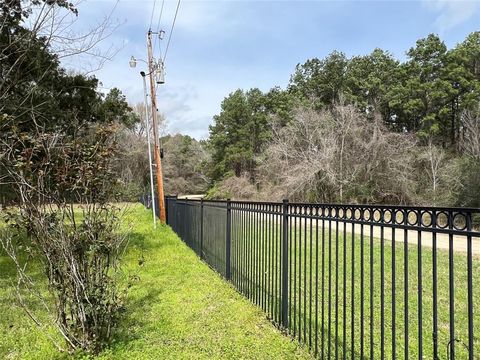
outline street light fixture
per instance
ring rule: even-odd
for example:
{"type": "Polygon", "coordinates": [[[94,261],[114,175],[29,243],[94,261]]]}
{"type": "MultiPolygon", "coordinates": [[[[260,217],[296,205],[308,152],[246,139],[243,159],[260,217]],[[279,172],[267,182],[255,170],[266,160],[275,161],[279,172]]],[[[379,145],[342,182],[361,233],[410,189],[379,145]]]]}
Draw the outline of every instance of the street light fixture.
{"type": "Polygon", "coordinates": [[[129,62],[129,64],[131,68],[135,68],[136,66],[137,61],[134,56],[131,56],[131,58],[129,62]]]}
{"type": "MultiPolygon", "coordinates": [[[[147,61],[146,61],[142,59],[138,59],[136,58],[132,55],[130,59],[129,64],[131,68],[135,68],[136,66],[138,61],[142,62],[148,65],[147,61]]],[[[147,75],[149,75],[148,73],[147,75]]]]}

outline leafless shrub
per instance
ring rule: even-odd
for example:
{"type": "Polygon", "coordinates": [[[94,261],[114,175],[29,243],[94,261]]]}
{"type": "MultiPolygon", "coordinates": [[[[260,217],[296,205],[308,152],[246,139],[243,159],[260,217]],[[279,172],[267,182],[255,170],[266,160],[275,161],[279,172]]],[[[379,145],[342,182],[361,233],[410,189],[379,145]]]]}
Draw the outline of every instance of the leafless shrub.
{"type": "Polygon", "coordinates": [[[480,161],[480,103],[475,110],[467,110],[462,114],[461,119],[461,126],[462,130],[461,132],[460,147],[463,153],[468,156],[475,160],[480,161]]]}
{"type": "Polygon", "coordinates": [[[461,117],[460,138],[460,149],[463,155],[463,159],[459,159],[460,163],[460,169],[457,173],[461,179],[461,187],[458,197],[454,203],[459,206],[463,206],[480,207],[480,143],[480,103],[477,106],[464,112],[461,117]]]}
{"type": "Polygon", "coordinates": [[[122,128],[117,135],[118,141],[118,151],[117,160],[115,163],[115,171],[119,180],[122,184],[122,192],[121,196],[122,200],[135,201],[138,199],[138,195],[144,193],[148,190],[148,185],[150,181],[149,174],[149,169],[148,148],[145,136],[145,129],[141,129],[137,128],[133,130],[122,128]]]}
{"type": "Polygon", "coordinates": [[[0,168],[16,192],[20,200],[17,206],[7,213],[5,220],[8,225],[0,239],[3,248],[16,265],[18,280],[16,287],[19,302],[33,321],[40,326],[45,326],[24,298],[32,295],[40,301],[66,341],[70,350],[81,349],[97,353],[110,338],[122,308],[122,295],[116,283],[119,259],[125,248],[125,238],[119,228],[120,209],[108,204],[116,185],[111,171],[115,148],[115,125],[89,125],[76,129],[75,135],[68,135],[60,132],[50,133],[37,126],[35,132],[22,132],[6,121],[0,124],[0,168]],[[40,262],[48,283],[49,297],[45,297],[40,286],[28,275],[31,262],[40,262]]]}
{"type": "Polygon", "coordinates": [[[256,186],[252,184],[248,175],[237,177],[235,176],[229,177],[220,182],[209,194],[209,198],[215,198],[224,199],[229,198],[238,200],[247,199],[261,199],[261,193],[259,193],[256,186]]]}
{"type": "Polygon", "coordinates": [[[451,205],[455,203],[462,186],[462,178],[461,176],[462,158],[453,156],[444,149],[436,145],[429,139],[428,144],[424,146],[418,147],[415,166],[416,170],[417,185],[417,194],[415,202],[423,204],[429,204],[435,206],[451,205]]]}
{"type": "Polygon", "coordinates": [[[318,112],[307,108],[298,109],[292,121],[282,128],[273,121],[273,139],[267,150],[263,164],[264,178],[273,179],[274,186],[283,189],[283,193],[291,198],[315,201],[348,201],[404,203],[409,201],[414,190],[412,151],[415,146],[415,140],[408,135],[389,132],[378,117],[368,119],[352,106],[337,106],[331,110],[318,112]]]}
{"type": "Polygon", "coordinates": [[[164,150],[164,156],[162,165],[165,177],[165,192],[171,194],[201,194],[206,190],[209,180],[205,174],[204,168],[209,156],[203,145],[196,140],[186,135],[175,134],[167,136],[162,139],[162,146],[164,150]]]}

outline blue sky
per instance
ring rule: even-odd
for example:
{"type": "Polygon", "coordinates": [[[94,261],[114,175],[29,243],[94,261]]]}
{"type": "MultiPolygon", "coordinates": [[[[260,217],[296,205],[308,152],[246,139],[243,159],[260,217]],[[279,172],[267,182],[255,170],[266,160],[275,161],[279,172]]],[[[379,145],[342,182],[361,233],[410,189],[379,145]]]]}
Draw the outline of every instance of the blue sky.
{"type": "MultiPolygon", "coordinates": [[[[434,0],[422,1],[195,1],[182,0],[166,62],[166,84],[158,87],[159,111],[165,114],[169,132],[180,132],[199,138],[206,138],[213,115],[219,113],[221,100],[235,89],[257,87],[265,91],[276,85],[285,87],[296,65],[314,57],[323,57],[335,50],[343,51],[349,56],[367,54],[377,47],[387,50],[400,59],[405,59],[405,51],[419,39],[431,33],[438,33],[450,48],[461,41],[471,32],[480,30],[480,1],[434,0]]],[[[139,72],[143,68],[129,69],[128,63],[130,56],[146,59],[145,35],[150,23],[154,0],[121,0],[115,10],[113,17],[120,25],[115,32],[103,45],[121,48],[115,57],[96,73],[105,88],[118,87],[125,93],[131,103],[143,101],[143,89],[139,72]]],[[[110,11],[115,2],[111,0],[87,0],[79,5],[81,24],[94,24],[110,11]]],[[[160,27],[169,33],[177,1],[165,1],[160,27]]],[[[157,0],[152,28],[156,29],[162,0],[157,0]]]]}

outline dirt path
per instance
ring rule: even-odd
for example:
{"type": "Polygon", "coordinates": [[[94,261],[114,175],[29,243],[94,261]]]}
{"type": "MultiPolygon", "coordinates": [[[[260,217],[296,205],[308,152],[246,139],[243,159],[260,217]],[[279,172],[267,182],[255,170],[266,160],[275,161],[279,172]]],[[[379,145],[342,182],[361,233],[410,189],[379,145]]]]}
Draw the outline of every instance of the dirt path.
{"type": "MultiPolygon", "coordinates": [[[[385,225],[384,230],[384,240],[392,241],[394,231],[395,233],[395,241],[402,243],[404,242],[404,229],[393,229],[385,225]]],[[[467,236],[455,235],[453,237],[453,245],[454,251],[459,252],[467,253],[467,236]]],[[[437,233],[436,240],[437,249],[447,251],[449,250],[449,235],[447,234],[437,233]]],[[[421,232],[421,243],[423,247],[433,248],[433,233],[426,230],[421,232]]],[[[472,237],[472,252],[474,257],[480,257],[480,236],[476,237],[472,237]]],[[[414,230],[407,230],[407,235],[408,243],[414,245],[418,244],[418,231],[414,230]]],[[[373,236],[379,240],[381,237],[381,226],[373,226],[373,236]]],[[[364,225],[364,237],[370,237],[370,225],[364,225]]],[[[350,234],[352,233],[353,225],[352,223],[346,223],[346,231],[350,234]]],[[[360,232],[360,224],[354,224],[355,236],[359,236],[360,232]]],[[[204,195],[188,195],[188,198],[193,199],[201,199],[204,195]]],[[[297,218],[297,226],[304,225],[306,220],[297,218]]],[[[344,222],[338,220],[339,226],[339,231],[343,231],[344,222]]],[[[332,230],[334,230],[336,226],[336,222],[332,220],[332,230]]],[[[325,221],[325,227],[328,228],[328,221],[325,221]]],[[[315,226],[315,220],[312,225],[315,226]]],[[[318,224],[322,224],[320,220],[318,224]]],[[[307,222],[307,227],[310,225],[307,222]]]]}
{"type": "MultiPolygon", "coordinates": [[[[389,227],[384,227],[384,239],[392,241],[393,236],[393,232],[395,232],[395,241],[403,243],[404,241],[404,229],[393,229],[389,227]]],[[[454,251],[467,253],[467,237],[463,236],[453,235],[453,241],[454,251]]],[[[449,251],[449,234],[437,234],[436,238],[437,244],[437,249],[449,251]]],[[[433,233],[426,231],[421,231],[421,243],[423,247],[433,248],[433,233]]],[[[418,231],[408,229],[407,234],[408,244],[418,244],[418,231]]],[[[472,237],[472,251],[474,256],[480,256],[480,237],[472,237]]],[[[373,226],[373,236],[379,240],[381,237],[381,228],[378,226],[373,226]]],[[[370,226],[365,225],[364,228],[364,236],[370,236],[370,226]]],[[[354,228],[356,237],[360,235],[360,225],[356,224],[354,228]]],[[[346,231],[351,234],[352,232],[352,223],[346,223],[346,231]]],[[[343,222],[339,222],[339,229],[343,230],[343,222]]]]}
{"type": "MultiPolygon", "coordinates": [[[[404,242],[404,229],[394,229],[384,225],[383,235],[385,240],[392,241],[393,237],[393,232],[395,232],[395,241],[402,243],[404,242]]],[[[467,253],[467,237],[462,235],[453,235],[453,245],[454,251],[459,252],[467,253]]],[[[437,233],[436,240],[437,249],[447,251],[449,250],[449,234],[437,233]]],[[[421,243],[423,247],[433,248],[433,233],[426,230],[421,232],[421,243]]],[[[480,258],[480,237],[472,237],[472,255],[480,258]]],[[[414,230],[407,230],[407,237],[408,243],[414,245],[418,244],[418,231],[414,230]]],[[[346,223],[346,232],[350,234],[355,230],[355,236],[359,238],[361,225],[359,224],[346,223]]],[[[381,238],[381,226],[373,226],[373,234],[374,238],[379,239],[381,238]]],[[[364,237],[370,237],[370,225],[364,225],[364,237]]],[[[304,228],[306,219],[297,219],[297,227],[303,226],[304,228]]],[[[344,222],[338,220],[339,232],[343,233],[344,222]]],[[[336,227],[336,221],[331,222],[332,231],[335,231],[336,227]]],[[[329,222],[325,220],[325,229],[328,229],[329,222]]],[[[312,224],[314,228],[317,222],[314,220],[312,224]]],[[[311,225],[307,222],[307,228],[311,225]]],[[[319,221],[319,226],[321,226],[321,221],[319,221]]]]}

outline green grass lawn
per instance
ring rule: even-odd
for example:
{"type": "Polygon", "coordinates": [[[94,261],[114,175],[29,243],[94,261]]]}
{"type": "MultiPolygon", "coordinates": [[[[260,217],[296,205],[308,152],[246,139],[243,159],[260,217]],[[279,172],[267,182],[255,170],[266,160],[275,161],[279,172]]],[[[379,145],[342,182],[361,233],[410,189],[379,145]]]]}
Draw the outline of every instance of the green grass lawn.
{"type": "MultiPolygon", "coordinates": [[[[126,306],[127,310],[120,328],[111,346],[99,355],[99,359],[309,359],[308,351],[290,338],[280,333],[266,318],[265,314],[252,304],[205,264],[199,261],[196,255],[167,227],[151,228],[151,213],[139,205],[132,205],[125,222],[133,224],[129,239],[129,247],[124,262],[124,278],[136,275],[138,279],[130,290],[126,306]],[[143,265],[138,264],[143,257],[143,265]]],[[[62,359],[70,356],[58,352],[49,340],[49,336],[60,340],[53,328],[38,329],[16,304],[15,296],[12,292],[12,283],[15,279],[15,271],[9,259],[0,251],[0,359],[62,359]]],[[[42,279],[40,269],[33,267],[30,272],[37,279],[42,279]]],[[[41,317],[45,315],[34,301],[32,306],[37,306],[41,317]]],[[[83,358],[78,353],[75,358],[83,358]]]]}

